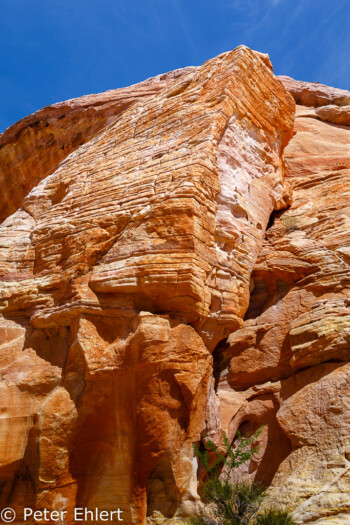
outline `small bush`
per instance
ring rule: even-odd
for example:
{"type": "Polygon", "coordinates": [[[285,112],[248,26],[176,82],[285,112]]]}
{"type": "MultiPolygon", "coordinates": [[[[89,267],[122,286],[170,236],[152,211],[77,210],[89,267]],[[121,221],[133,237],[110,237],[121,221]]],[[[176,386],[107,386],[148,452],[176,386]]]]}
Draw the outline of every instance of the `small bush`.
{"type": "Polygon", "coordinates": [[[259,514],[259,508],[266,495],[266,489],[258,483],[250,483],[242,482],[231,483],[230,478],[231,471],[249,460],[257,451],[253,446],[262,429],[259,429],[254,435],[244,438],[238,433],[237,449],[233,450],[225,435],[224,440],[226,451],[223,453],[208,439],[205,445],[205,451],[201,452],[194,446],[195,453],[201,460],[207,471],[208,478],[203,485],[203,499],[208,505],[199,516],[192,516],[186,521],[191,525],[294,525],[294,520],[288,512],[272,507],[259,514]],[[220,480],[220,469],[225,465],[225,473],[220,480]]]}
{"type": "Polygon", "coordinates": [[[266,510],[259,516],[257,518],[254,525],[295,525],[295,522],[291,515],[286,511],[281,509],[271,508],[266,510]]]}
{"type": "Polygon", "coordinates": [[[265,489],[261,486],[255,483],[250,484],[242,482],[236,483],[222,482],[216,477],[206,483],[204,492],[206,501],[212,504],[211,513],[216,520],[215,523],[220,524],[224,524],[228,523],[233,525],[248,524],[253,516],[257,513],[261,502],[264,497],[265,489]]]}
{"type": "Polygon", "coordinates": [[[235,450],[232,450],[229,440],[226,436],[223,437],[225,446],[225,451],[223,454],[212,441],[208,439],[205,445],[205,450],[202,454],[194,444],[193,446],[194,452],[201,460],[210,478],[217,476],[220,468],[225,465],[227,467],[226,474],[226,480],[227,482],[232,471],[251,459],[253,455],[259,451],[252,446],[262,431],[261,427],[251,437],[248,433],[247,439],[242,437],[239,431],[237,433],[237,446],[235,450]],[[209,458],[209,454],[214,452],[215,456],[215,460],[212,466],[210,465],[209,458]]]}

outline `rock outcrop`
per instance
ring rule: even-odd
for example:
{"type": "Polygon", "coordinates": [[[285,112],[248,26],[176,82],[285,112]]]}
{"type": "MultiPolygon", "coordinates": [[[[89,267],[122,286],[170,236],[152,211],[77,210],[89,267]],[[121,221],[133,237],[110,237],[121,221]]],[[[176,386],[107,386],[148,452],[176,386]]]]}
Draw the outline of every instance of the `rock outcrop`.
{"type": "Polygon", "coordinates": [[[194,68],[188,67],[151,78],[138,84],[129,87],[109,91],[96,95],[89,95],[59,103],[44,108],[18,122],[6,130],[0,137],[0,181],[3,192],[0,207],[0,222],[21,207],[23,199],[41,180],[55,171],[63,160],[72,152],[85,143],[110,124],[116,121],[127,108],[145,97],[153,95],[175,83],[180,77],[194,68]]]}
{"type": "Polygon", "coordinates": [[[334,524],[346,522],[350,487],[348,390],[350,333],[349,288],[350,234],[349,175],[350,169],[349,92],[274,77],[268,57],[242,46],[194,68],[186,68],[125,88],[62,103],[44,109],[12,126],[0,138],[0,177],[5,188],[0,198],[0,347],[1,351],[0,506],[13,506],[20,521],[24,506],[66,511],[66,524],[74,524],[74,507],[123,510],[124,524],[156,523],[162,517],[179,519],[197,511],[202,506],[197,492],[198,466],[191,446],[208,436],[220,443],[224,431],[233,444],[238,428],[243,434],[264,425],[258,458],[239,473],[271,485],[270,494],[294,510],[298,523],[321,523],[325,515],[334,524]]]}
{"type": "MultiPolygon", "coordinates": [[[[265,425],[261,447],[265,452],[260,463],[249,474],[271,484],[277,501],[295,509],[299,523],[347,523],[350,518],[349,494],[350,488],[350,421],[349,417],[350,295],[350,128],[333,123],[339,108],[334,106],[334,98],[345,100],[349,93],[320,86],[325,105],[318,108],[297,106],[295,125],[296,134],[285,150],[287,173],[286,179],[293,187],[293,201],[288,210],[273,213],[251,279],[250,304],[246,314],[243,328],[231,334],[218,350],[219,397],[223,399],[224,420],[230,422],[227,429],[232,437],[239,426],[254,430],[261,424],[265,425]],[[272,471],[266,480],[269,466],[272,471]]],[[[308,89],[308,84],[293,82],[291,91],[296,101],[318,105],[314,97],[314,84],[308,89]],[[300,93],[294,88],[302,84],[300,93]]],[[[344,113],[350,118],[348,107],[343,105],[344,113]]],[[[291,85],[282,78],[288,91],[291,85]]]]}

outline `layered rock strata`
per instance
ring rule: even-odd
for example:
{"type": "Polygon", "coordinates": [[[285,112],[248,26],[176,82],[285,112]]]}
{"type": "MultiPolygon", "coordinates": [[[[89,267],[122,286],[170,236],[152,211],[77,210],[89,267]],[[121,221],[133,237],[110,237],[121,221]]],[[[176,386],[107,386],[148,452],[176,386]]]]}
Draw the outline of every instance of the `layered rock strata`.
{"type": "Polygon", "coordinates": [[[70,101],[46,108],[8,129],[0,138],[0,176],[7,186],[0,199],[3,221],[0,227],[0,295],[1,400],[0,451],[1,505],[15,507],[20,521],[23,506],[65,510],[67,524],[74,524],[74,507],[123,510],[124,523],[139,524],[165,518],[177,520],[201,508],[197,487],[199,472],[192,446],[209,434],[219,445],[224,431],[233,443],[238,427],[243,434],[264,424],[259,454],[243,474],[271,485],[271,499],[278,493],[301,522],[319,522],[334,513],[334,525],[347,513],[346,493],[348,489],[347,365],[349,345],[348,191],[349,159],[346,94],[322,86],[312,107],[298,107],[293,140],[294,99],[301,83],[275,77],[267,57],[242,46],[200,65],[160,76],[134,86],[70,101]]]}
{"type": "Polygon", "coordinates": [[[250,305],[246,314],[243,328],[231,334],[226,342],[220,345],[218,372],[220,378],[218,390],[227,430],[232,437],[238,427],[254,430],[261,424],[265,425],[261,441],[261,463],[251,466],[250,475],[272,484],[272,492],[276,501],[294,509],[298,523],[339,524],[349,522],[350,462],[349,376],[350,326],[350,178],[350,128],[336,123],[340,108],[349,120],[349,106],[335,106],[334,101],[347,103],[350,93],[318,85],[318,97],[322,92],[322,99],[314,99],[315,86],[302,83],[287,81],[282,81],[298,102],[313,104],[320,107],[297,106],[295,125],[296,134],[285,150],[286,178],[293,188],[293,202],[288,209],[273,214],[251,278],[250,305]]]}
{"type": "Polygon", "coordinates": [[[59,103],[44,108],[18,122],[6,130],[0,137],[0,182],[3,192],[0,207],[0,222],[13,213],[22,205],[23,198],[43,179],[55,171],[66,157],[80,146],[85,143],[111,123],[115,122],[128,107],[145,97],[151,96],[175,83],[180,77],[194,68],[188,67],[151,78],[138,84],[125,88],[117,89],[94,95],[89,95],[59,103]]]}

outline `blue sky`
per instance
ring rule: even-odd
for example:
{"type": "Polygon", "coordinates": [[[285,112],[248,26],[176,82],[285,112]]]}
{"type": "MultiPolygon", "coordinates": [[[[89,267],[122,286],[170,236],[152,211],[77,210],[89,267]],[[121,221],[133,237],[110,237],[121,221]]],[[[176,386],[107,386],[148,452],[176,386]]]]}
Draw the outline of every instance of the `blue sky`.
{"type": "Polygon", "coordinates": [[[66,99],[128,85],[162,72],[188,65],[198,65],[224,51],[230,50],[241,44],[269,54],[277,74],[287,74],[297,79],[316,81],[350,90],[350,0],[0,0],[1,13],[0,22],[0,132],[19,119],[46,105],[66,99]]]}

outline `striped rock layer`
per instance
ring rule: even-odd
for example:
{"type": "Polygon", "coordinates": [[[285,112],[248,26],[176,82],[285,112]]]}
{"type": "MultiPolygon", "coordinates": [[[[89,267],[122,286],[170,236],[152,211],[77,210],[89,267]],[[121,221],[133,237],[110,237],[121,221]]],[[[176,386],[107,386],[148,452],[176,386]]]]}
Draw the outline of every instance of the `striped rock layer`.
{"type": "Polygon", "coordinates": [[[348,404],[350,212],[349,201],[350,142],[348,92],[275,77],[268,57],[242,46],[202,64],[156,77],[137,85],[46,107],[6,130],[0,137],[1,222],[0,229],[0,405],[0,505],[14,507],[20,522],[24,506],[66,511],[66,524],[74,524],[74,507],[123,510],[124,524],[178,522],[202,508],[197,484],[202,474],[192,448],[208,435],[220,445],[225,432],[233,445],[238,428],[244,435],[263,424],[258,457],[239,474],[271,485],[270,495],[293,510],[299,523],[343,523],[348,510],[348,460],[350,456],[348,404]]]}

